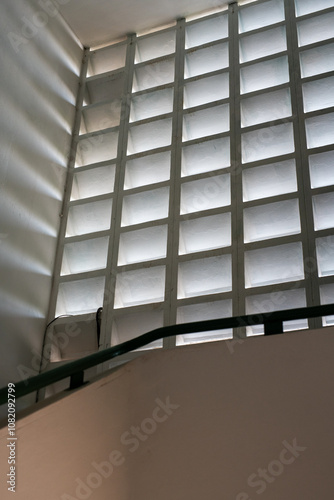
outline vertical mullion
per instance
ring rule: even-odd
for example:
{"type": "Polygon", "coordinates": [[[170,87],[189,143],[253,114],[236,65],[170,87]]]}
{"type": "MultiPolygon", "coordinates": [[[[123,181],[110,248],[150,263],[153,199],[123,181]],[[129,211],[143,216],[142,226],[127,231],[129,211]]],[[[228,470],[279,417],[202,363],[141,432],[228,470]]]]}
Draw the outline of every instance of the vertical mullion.
{"type": "Polygon", "coordinates": [[[122,97],[118,144],[114,190],[112,216],[106,273],[106,278],[103,307],[103,311],[101,329],[101,348],[108,348],[111,344],[111,337],[112,321],[114,304],[117,267],[122,211],[122,202],[126,161],[131,99],[136,42],[136,35],[129,35],[127,42],[126,64],[124,70],[124,92],[122,97]]]}
{"type": "MultiPolygon", "coordinates": [[[[291,80],[290,84],[291,90],[292,111],[294,118],[294,133],[296,156],[296,162],[298,189],[298,195],[300,207],[301,229],[301,236],[303,248],[304,269],[307,306],[311,306],[320,304],[319,280],[318,278],[313,215],[312,206],[312,197],[310,177],[308,163],[308,157],[303,103],[301,75],[299,59],[299,52],[297,32],[297,23],[295,14],[294,3],[289,0],[285,0],[287,38],[288,54],[291,80]]],[[[321,327],[321,318],[309,319],[309,328],[317,328],[321,327]]]]}
{"type": "MultiPolygon", "coordinates": [[[[229,47],[230,69],[230,129],[231,151],[231,209],[232,231],[232,245],[231,249],[232,257],[232,281],[233,315],[236,316],[245,314],[245,291],[244,268],[243,216],[242,175],[241,152],[241,132],[240,109],[240,80],[239,47],[238,22],[238,7],[237,3],[229,4],[229,35],[230,43],[229,47]]],[[[234,332],[234,336],[245,337],[245,329],[240,328],[234,332]]]]}
{"type": "MultiPolygon", "coordinates": [[[[179,235],[180,209],[181,156],[182,146],[183,95],[185,54],[185,20],[181,19],[177,21],[176,34],[174,96],[172,130],[171,163],[170,191],[168,229],[168,236],[166,266],[165,311],[164,325],[176,324],[177,296],[178,272],[178,257],[179,235]]],[[[165,338],[163,343],[164,347],[173,347],[176,343],[176,337],[165,338]]]]}

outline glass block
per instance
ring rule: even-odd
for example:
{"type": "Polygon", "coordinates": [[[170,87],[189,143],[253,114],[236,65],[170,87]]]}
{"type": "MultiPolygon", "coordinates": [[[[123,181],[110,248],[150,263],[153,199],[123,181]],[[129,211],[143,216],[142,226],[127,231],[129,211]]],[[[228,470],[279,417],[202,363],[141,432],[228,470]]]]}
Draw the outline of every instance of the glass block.
{"type": "Polygon", "coordinates": [[[318,274],[320,277],[325,276],[334,275],[334,236],[330,235],[325,237],[316,239],[316,245],[318,268],[318,274]]]}
{"type": "Polygon", "coordinates": [[[287,50],[286,37],[285,29],[283,26],[275,28],[251,35],[244,36],[240,40],[240,63],[254,60],[287,50]]]}
{"type": "Polygon", "coordinates": [[[111,199],[72,206],[70,206],[68,216],[66,231],[66,237],[92,233],[109,229],[111,221],[112,203],[111,199]]]}
{"type": "Polygon", "coordinates": [[[190,113],[185,114],[183,118],[183,141],[187,141],[202,137],[208,136],[229,131],[229,104],[213,107],[190,113]]]}
{"type": "Polygon", "coordinates": [[[291,123],[285,123],[287,124],[278,125],[260,129],[242,134],[242,163],[246,163],[291,153],[295,150],[294,146],[293,127],[291,123]]]}
{"type": "MultiPolygon", "coordinates": [[[[321,304],[324,305],[330,304],[334,304],[334,284],[332,283],[333,284],[328,284],[320,286],[320,292],[321,304]]],[[[334,316],[328,316],[323,318],[323,326],[333,326],[334,324],[334,316]]]]}
{"type": "Polygon", "coordinates": [[[313,210],[315,230],[325,229],[334,227],[334,193],[326,193],[313,196],[313,210]]]}
{"type": "Polygon", "coordinates": [[[309,156],[309,162],[311,182],[311,187],[314,188],[322,187],[332,185],[334,184],[334,151],[327,152],[309,156]]]}
{"type": "Polygon", "coordinates": [[[170,178],[170,170],[171,154],[169,150],[168,152],[144,156],[126,162],[125,173],[124,188],[125,190],[165,181],[170,178]]]}
{"type": "Polygon", "coordinates": [[[105,101],[120,101],[122,97],[124,90],[124,73],[116,73],[118,74],[113,74],[102,77],[93,77],[86,80],[85,89],[84,100],[85,104],[90,105],[105,101]]]}
{"type": "Polygon", "coordinates": [[[300,58],[301,74],[302,78],[304,78],[319,74],[328,73],[326,72],[334,71],[334,43],[333,43],[300,52],[300,58]]]}
{"type": "Polygon", "coordinates": [[[135,67],[133,85],[133,92],[141,91],[170,83],[174,81],[175,62],[174,58],[164,61],[156,62],[137,67],[135,67]]]}
{"type": "Polygon", "coordinates": [[[305,112],[309,112],[334,106],[334,77],[330,77],[324,78],[315,81],[304,83],[302,86],[303,91],[304,109],[305,112]]]}
{"type": "Polygon", "coordinates": [[[61,271],[61,275],[65,275],[92,271],[105,268],[107,264],[109,237],[105,237],[101,238],[91,239],[83,241],[71,243],[65,243],[64,247],[64,251],[61,271]]]}
{"type": "MultiPolygon", "coordinates": [[[[163,327],[163,311],[153,310],[151,311],[140,312],[122,315],[115,315],[112,325],[112,330],[111,345],[116,345],[127,341],[137,337],[153,330],[163,327]]],[[[163,346],[163,339],[158,340],[139,349],[144,350],[152,348],[158,348],[163,346]]]]}
{"type": "Polygon", "coordinates": [[[167,245],[167,225],[162,226],[156,226],[139,230],[121,233],[120,238],[118,260],[118,265],[125,265],[138,262],[149,261],[166,257],[167,245]]]}
{"type": "Polygon", "coordinates": [[[153,59],[167,55],[175,52],[175,43],[176,33],[174,29],[156,34],[137,38],[136,45],[135,63],[138,63],[153,59]]]}
{"type": "Polygon", "coordinates": [[[284,10],[284,5],[283,0],[270,0],[257,5],[252,5],[248,7],[245,7],[239,10],[239,33],[247,32],[253,30],[274,24],[285,20],[284,10]]]}
{"type": "Polygon", "coordinates": [[[189,108],[212,102],[227,98],[229,97],[229,73],[223,73],[218,75],[206,78],[202,78],[185,84],[184,89],[184,108],[189,108]]]}
{"type": "Polygon", "coordinates": [[[267,165],[251,168],[244,170],[242,174],[243,186],[243,201],[248,201],[270,197],[297,191],[297,182],[295,162],[294,160],[283,161],[267,165]]]}
{"type": "Polygon", "coordinates": [[[230,174],[221,175],[183,183],[181,186],[181,214],[191,213],[199,211],[211,209],[229,205],[231,203],[230,180],[230,174]]]}
{"type": "Polygon", "coordinates": [[[216,215],[182,221],[180,222],[179,253],[181,255],[224,247],[231,245],[231,213],[225,213],[216,215]]]}
{"type": "Polygon", "coordinates": [[[96,312],[99,307],[102,307],[103,303],[105,277],[97,277],[69,282],[60,283],[59,286],[56,310],[56,316],[65,315],[76,315],[86,313],[96,312]]]}
{"type": "Polygon", "coordinates": [[[283,89],[263,94],[241,100],[241,126],[245,127],[279,119],[290,116],[292,113],[291,106],[290,89],[283,89]]]}
{"type": "Polygon", "coordinates": [[[228,43],[214,44],[213,46],[188,52],[185,57],[185,78],[188,78],[208,73],[228,67],[229,61],[229,52],[228,43]]]}
{"type": "Polygon", "coordinates": [[[295,4],[296,14],[297,16],[301,16],[314,12],[320,11],[334,6],[334,0],[317,0],[317,2],[314,2],[314,0],[295,0],[295,4]]]}
{"type": "Polygon", "coordinates": [[[317,16],[297,23],[297,27],[298,35],[299,46],[304,46],[334,37],[334,12],[325,15],[317,16]]]}
{"type": "Polygon", "coordinates": [[[117,157],[118,136],[118,132],[111,132],[102,134],[90,136],[79,140],[77,149],[76,160],[76,167],[83,166],[90,164],[111,160],[117,157]]]}
{"type": "Polygon", "coordinates": [[[186,39],[185,45],[186,49],[201,45],[218,40],[224,38],[228,36],[228,16],[225,14],[214,18],[198,21],[194,23],[186,25],[185,35],[186,39]]]}
{"type": "Polygon", "coordinates": [[[248,288],[274,284],[304,279],[302,244],[298,243],[292,243],[271,247],[247,251],[245,253],[245,287],[248,288]]]}
{"type": "Polygon", "coordinates": [[[75,172],[73,182],[71,196],[71,200],[77,200],[105,194],[113,192],[114,188],[115,172],[115,165],[108,165],[101,167],[97,167],[80,172],[75,172]]]}
{"type": "Polygon", "coordinates": [[[115,299],[114,307],[115,309],[143,304],[158,302],[162,302],[164,300],[165,288],[165,266],[158,266],[145,269],[141,269],[119,273],[116,278],[115,299]]]}
{"type": "Polygon", "coordinates": [[[307,141],[307,147],[312,148],[319,147],[334,143],[334,112],[325,114],[306,119],[305,121],[307,141]]]}
{"type": "Polygon", "coordinates": [[[164,119],[145,124],[133,126],[129,129],[127,154],[129,155],[161,147],[168,146],[171,144],[172,132],[172,119],[164,119]]]}
{"type": "Polygon", "coordinates": [[[248,208],[244,210],[244,241],[249,242],[296,234],[300,232],[300,221],[298,199],[293,200],[289,200],[253,207],[248,208]]]}
{"type": "Polygon", "coordinates": [[[220,139],[211,140],[188,146],[182,147],[182,171],[181,173],[182,177],[215,170],[228,167],[230,166],[230,140],[228,136],[220,139]]]}
{"type": "Polygon", "coordinates": [[[112,71],[125,66],[127,44],[116,44],[98,50],[92,51],[90,54],[88,66],[88,75],[96,75],[107,72],[112,71]]]}
{"type": "MultiPolygon", "coordinates": [[[[195,304],[179,307],[177,310],[177,324],[194,322],[214,319],[218,319],[232,316],[232,300],[222,300],[224,301],[207,302],[205,303],[195,304]]],[[[204,331],[190,334],[180,335],[176,336],[176,345],[186,345],[227,339],[232,338],[233,334],[232,329],[222,329],[224,330],[204,331]]]]}
{"type": "Polygon", "coordinates": [[[178,274],[178,299],[230,291],[232,287],[231,254],[201,259],[179,263],[178,274]]]}
{"type": "Polygon", "coordinates": [[[168,216],[169,202],[169,187],[157,189],[143,192],[136,194],[126,196],[123,198],[122,219],[121,225],[126,226],[164,218],[168,216]]]}
{"type": "Polygon", "coordinates": [[[102,130],[114,127],[119,126],[120,121],[121,109],[121,100],[115,100],[109,103],[105,103],[89,106],[84,107],[82,111],[82,116],[80,130],[80,134],[84,134],[102,130]]]}
{"type": "MultiPolygon", "coordinates": [[[[263,313],[268,313],[276,311],[306,307],[306,298],[305,289],[296,289],[292,290],[279,291],[246,297],[246,315],[255,315],[263,313]]],[[[308,320],[306,319],[283,322],[283,331],[298,330],[308,328],[308,320]]],[[[262,324],[246,327],[247,335],[256,335],[264,333],[264,328],[262,324]]]]}
{"type": "Polygon", "coordinates": [[[163,90],[142,94],[138,96],[133,96],[131,102],[130,118],[130,122],[141,120],[155,116],[162,115],[173,111],[173,89],[169,88],[163,90]]]}
{"type": "Polygon", "coordinates": [[[247,93],[283,84],[289,81],[289,75],[288,60],[287,56],[284,56],[262,62],[245,66],[240,69],[240,90],[241,94],[247,93]]]}

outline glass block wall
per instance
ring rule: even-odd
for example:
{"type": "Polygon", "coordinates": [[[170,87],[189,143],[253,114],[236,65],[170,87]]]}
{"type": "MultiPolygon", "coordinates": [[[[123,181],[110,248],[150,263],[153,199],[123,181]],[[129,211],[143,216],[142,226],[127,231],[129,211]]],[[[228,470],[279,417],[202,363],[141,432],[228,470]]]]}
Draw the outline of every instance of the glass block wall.
{"type": "MultiPolygon", "coordinates": [[[[81,122],[76,139],[76,153],[70,169],[51,310],[52,317],[65,314],[83,317],[103,306],[102,340],[105,348],[163,325],[322,304],[334,301],[334,0],[258,0],[230,5],[225,11],[191,20],[180,20],[170,27],[141,36],[131,35],[126,40],[86,53],[85,76],[82,88],[81,122]]],[[[233,331],[214,331],[163,340],[150,347],[171,346],[230,338],[233,331]]],[[[320,326],[321,320],[286,322],[285,331],[320,326]]],[[[234,332],[238,336],[262,334],[262,326],[234,332]]],[[[333,323],[333,318],[322,318],[323,325],[333,323]]]]}

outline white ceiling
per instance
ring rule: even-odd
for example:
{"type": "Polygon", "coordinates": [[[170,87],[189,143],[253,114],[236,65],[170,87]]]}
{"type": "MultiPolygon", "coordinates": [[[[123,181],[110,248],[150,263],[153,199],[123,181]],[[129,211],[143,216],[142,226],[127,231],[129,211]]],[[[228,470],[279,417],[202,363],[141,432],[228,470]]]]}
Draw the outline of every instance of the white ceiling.
{"type": "Polygon", "coordinates": [[[105,0],[70,0],[66,2],[62,1],[63,5],[58,6],[60,12],[84,46],[92,47],[120,38],[129,33],[137,33],[151,28],[169,23],[178,18],[213,9],[219,8],[231,2],[227,0],[105,0]]]}

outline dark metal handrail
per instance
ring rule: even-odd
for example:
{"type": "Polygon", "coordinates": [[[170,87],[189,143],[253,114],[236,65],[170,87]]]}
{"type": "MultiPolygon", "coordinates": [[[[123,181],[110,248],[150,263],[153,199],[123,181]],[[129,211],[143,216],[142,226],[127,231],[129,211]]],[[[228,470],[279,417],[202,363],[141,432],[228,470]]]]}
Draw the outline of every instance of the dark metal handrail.
{"type": "MultiPolygon", "coordinates": [[[[39,390],[71,376],[70,389],[79,388],[84,382],[84,371],[90,368],[144,346],[154,341],[172,336],[195,333],[199,332],[241,327],[264,324],[265,335],[279,334],[283,332],[283,322],[287,321],[334,315],[334,304],[310,307],[235,317],[180,324],[158,328],[133,339],[77,360],[68,363],[15,384],[15,396],[18,398],[39,390]]],[[[0,405],[7,403],[8,387],[3,387],[0,391],[0,405]]]]}

